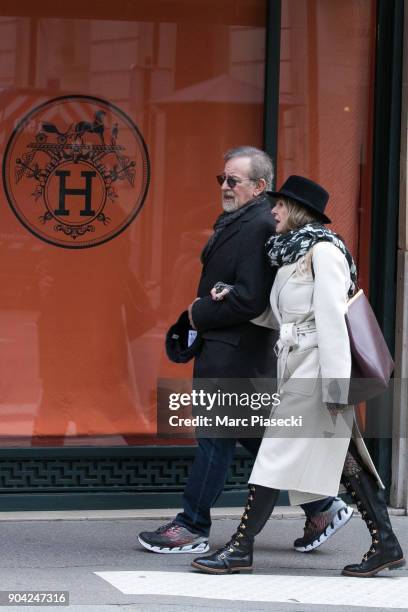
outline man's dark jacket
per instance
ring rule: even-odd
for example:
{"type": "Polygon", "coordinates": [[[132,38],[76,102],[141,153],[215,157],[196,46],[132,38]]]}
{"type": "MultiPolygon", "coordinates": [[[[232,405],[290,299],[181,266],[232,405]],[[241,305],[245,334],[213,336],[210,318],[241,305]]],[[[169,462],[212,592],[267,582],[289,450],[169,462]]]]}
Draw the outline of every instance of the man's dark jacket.
{"type": "Polygon", "coordinates": [[[197,293],[201,299],[194,303],[192,311],[193,320],[197,329],[202,333],[204,341],[202,350],[195,360],[194,378],[232,378],[253,377],[268,378],[276,376],[276,359],[273,349],[277,335],[275,331],[254,324],[249,321],[261,314],[269,303],[270,292],[275,274],[267,260],[265,249],[265,243],[270,236],[275,233],[275,222],[271,214],[271,205],[268,196],[262,194],[254,206],[250,207],[245,213],[221,232],[203,267],[197,293]],[[212,301],[210,291],[218,280],[233,285],[234,288],[223,301],[212,301]]]}

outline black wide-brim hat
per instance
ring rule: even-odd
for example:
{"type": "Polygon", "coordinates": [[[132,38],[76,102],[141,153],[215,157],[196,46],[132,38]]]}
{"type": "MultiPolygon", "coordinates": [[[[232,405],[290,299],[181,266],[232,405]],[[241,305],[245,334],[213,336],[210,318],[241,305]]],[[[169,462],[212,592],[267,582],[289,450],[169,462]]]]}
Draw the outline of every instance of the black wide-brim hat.
{"type": "Polygon", "coordinates": [[[323,223],[331,223],[331,219],[324,214],[325,207],[329,199],[329,194],[322,186],[307,178],[295,175],[290,175],[278,192],[270,191],[266,192],[274,198],[288,198],[298,203],[306,208],[318,213],[319,220],[323,223]]]}
{"type": "Polygon", "coordinates": [[[187,310],[183,311],[176,323],[171,326],[166,334],[165,345],[167,355],[170,360],[176,363],[186,363],[196,356],[201,349],[203,343],[203,339],[198,331],[196,337],[192,344],[188,346],[189,331],[192,330],[189,319],[187,310]]]}

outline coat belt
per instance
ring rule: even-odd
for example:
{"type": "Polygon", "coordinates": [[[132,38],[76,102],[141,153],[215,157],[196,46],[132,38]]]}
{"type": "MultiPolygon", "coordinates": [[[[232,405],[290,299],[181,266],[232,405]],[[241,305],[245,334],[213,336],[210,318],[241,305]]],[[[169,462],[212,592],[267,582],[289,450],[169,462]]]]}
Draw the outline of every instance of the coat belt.
{"type": "Polygon", "coordinates": [[[275,354],[279,357],[285,348],[287,353],[294,346],[299,346],[299,337],[302,335],[316,333],[316,326],[314,321],[307,321],[299,324],[293,323],[286,323],[281,325],[280,330],[280,338],[276,343],[274,349],[275,354]]]}

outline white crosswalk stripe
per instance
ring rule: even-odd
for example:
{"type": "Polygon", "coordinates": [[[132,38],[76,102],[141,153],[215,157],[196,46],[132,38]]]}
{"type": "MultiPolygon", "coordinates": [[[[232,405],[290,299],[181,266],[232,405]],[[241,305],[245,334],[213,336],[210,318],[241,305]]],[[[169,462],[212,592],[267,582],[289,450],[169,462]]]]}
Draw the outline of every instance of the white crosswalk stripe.
{"type": "Polygon", "coordinates": [[[365,579],[360,578],[280,575],[250,575],[246,574],[222,576],[213,576],[192,572],[159,572],[138,570],[140,571],[126,571],[94,572],[125,595],[141,595],[174,596],[239,601],[312,604],[346,606],[379,607],[385,609],[407,609],[408,601],[408,577],[399,576],[395,573],[385,573],[380,577],[365,579]]]}

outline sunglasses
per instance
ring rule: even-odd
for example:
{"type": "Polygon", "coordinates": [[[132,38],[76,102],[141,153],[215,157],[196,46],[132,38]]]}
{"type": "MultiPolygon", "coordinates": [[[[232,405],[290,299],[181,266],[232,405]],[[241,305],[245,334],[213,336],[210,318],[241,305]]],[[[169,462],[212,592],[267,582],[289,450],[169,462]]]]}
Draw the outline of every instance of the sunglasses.
{"type": "Polygon", "coordinates": [[[218,182],[221,187],[226,180],[228,186],[232,189],[238,184],[243,182],[246,181],[252,181],[254,180],[249,178],[247,179],[238,179],[234,177],[230,176],[226,176],[225,174],[221,174],[216,176],[218,182]]]}

